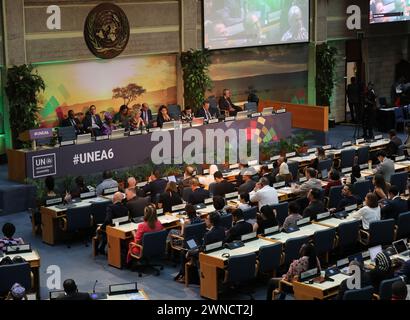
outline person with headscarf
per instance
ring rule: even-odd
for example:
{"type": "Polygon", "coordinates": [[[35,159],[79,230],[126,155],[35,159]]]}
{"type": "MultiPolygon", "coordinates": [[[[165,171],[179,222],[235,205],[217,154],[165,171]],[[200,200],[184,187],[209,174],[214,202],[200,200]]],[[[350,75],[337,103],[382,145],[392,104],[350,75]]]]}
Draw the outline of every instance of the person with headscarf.
{"type": "Polygon", "coordinates": [[[375,292],[379,292],[380,283],[384,280],[390,279],[394,277],[394,274],[392,266],[392,262],[389,256],[383,251],[377,254],[375,258],[375,268],[370,271],[369,273],[371,285],[375,288],[375,292]]]}
{"type": "Polygon", "coordinates": [[[18,300],[16,301],[24,300],[28,300],[27,297],[25,288],[20,284],[19,283],[15,283],[11,288],[11,289],[6,299],[7,300],[18,300]]]}
{"type": "Polygon", "coordinates": [[[112,113],[106,112],[104,115],[104,121],[101,132],[102,132],[102,135],[111,135],[112,131],[116,129],[116,127],[113,123],[113,118],[111,114],[112,113]]]}

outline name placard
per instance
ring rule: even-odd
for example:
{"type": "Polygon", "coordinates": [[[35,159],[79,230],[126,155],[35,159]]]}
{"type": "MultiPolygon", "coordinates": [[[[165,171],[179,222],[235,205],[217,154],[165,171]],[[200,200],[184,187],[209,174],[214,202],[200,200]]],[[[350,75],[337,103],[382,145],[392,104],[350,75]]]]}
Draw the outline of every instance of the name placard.
{"type": "Polygon", "coordinates": [[[96,141],[102,141],[110,139],[109,138],[109,136],[108,135],[104,135],[102,136],[98,136],[96,137],[96,141]]]}

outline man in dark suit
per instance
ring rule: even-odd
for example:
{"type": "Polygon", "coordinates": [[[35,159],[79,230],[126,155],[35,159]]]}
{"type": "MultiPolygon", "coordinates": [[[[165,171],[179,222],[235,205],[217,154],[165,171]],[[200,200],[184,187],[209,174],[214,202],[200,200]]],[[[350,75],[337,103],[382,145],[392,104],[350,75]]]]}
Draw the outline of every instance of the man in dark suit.
{"type": "Polygon", "coordinates": [[[147,103],[143,103],[142,106],[141,112],[141,116],[145,123],[149,126],[152,124],[153,119],[152,112],[149,107],[147,103]]]}
{"type": "Polygon", "coordinates": [[[353,185],[345,185],[342,190],[342,198],[339,202],[337,206],[336,211],[343,211],[345,208],[346,207],[354,205],[359,203],[359,199],[355,196],[353,194],[353,185]]]}
{"type": "Polygon", "coordinates": [[[103,126],[103,124],[100,117],[97,113],[95,105],[91,105],[88,112],[83,121],[83,126],[84,130],[91,133],[95,136],[97,136],[101,135],[101,131],[103,126]]]}
{"type": "Polygon", "coordinates": [[[105,249],[107,242],[107,238],[105,230],[106,230],[106,227],[113,224],[113,219],[115,219],[123,217],[128,216],[128,207],[124,206],[122,202],[124,198],[122,192],[116,192],[113,197],[112,204],[107,207],[106,213],[106,217],[104,223],[97,229],[97,233],[101,233],[101,243],[97,250],[97,253],[105,255],[105,249]]]}
{"type": "Polygon", "coordinates": [[[403,143],[401,139],[397,136],[396,130],[393,129],[389,131],[389,136],[390,140],[388,144],[386,149],[386,153],[388,157],[391,157],[398,154],[399,148],[403,143]]]}
{"type": "Polygon", "coordinates": [[[401,199],[400,195],[399,190],[395,185],[391,186],[388,193],[388,197],[389,199],[384,202],[384,206],[381,209],[381,218],[384,219],[392,219],[390,218],[397,220],[400,213],[402,213],[408,211],[408,205],[406,200],[402,199],[401,199]]]}
{"type": "Polygon", "coordinates": [[[75,130],[77,134],[83,133],[82,132],[82,127],[80,122],[78,118],[75,117],[75,114],[73,110],[69,110],[68,113],[68,117],[62,121],[62,127],[70,127],[70,126],[74,127],[75,130]]]}
{"type": "Polygon", "coordinates": [[[231,193],[235,191],[235,186],[231,183],[227,181],[223,178],[222,172],[218,171],[214,172],[214,177],[215,183],[213,187],[213,196],[220,196],[224,197],[226,193],[231,193]]]}
{"type": "Polygon", "coordinates": [[[206,99],[203,103],[202,109],[201,107],[197,112],[196,116],[199,118],[204,118],[205,121],[208,121],[212,119],[213,117],[209,109],[210,107],[210,102],[207,100],[206,99]]]}
{"type": "Polygon", "coordinates": [[[137,196],[137,192],[136,188],[128,188],[125,190],[126,198],[126,207],[129,211],[130,217],[133,218],[143,217],[144,215],[144,211],[145,207],[149,205],[150,201],[150,197],[141,197],[137,196]]]}
{"type": "Polygon", "coordinates": [[[208,231],[205,233],[204,238],[204,245],[212,244],[217,242],[224,241],[225,237],[225,231],[223,227],[219,225],[220,223],[220,215],[216,212],[212,212],[206,217],[205,221],[208,231]]]}
{"type": "Polygon", "coordinates": [[[191,188],[192,192],[189,196],[188,203],[194,205],[198,204],[203,203],[205,199],[209,198],[209,191],[208,191],[201,187],[198,179],[196,178],[192,178],[191,181],[191,188]]]}
{"type": "Polygon", "coordinates": [[[143,187],[143,192],[144,190],[145,194],[150,193],[151,195],[151,200],[154,204],[156,202],[156,198],[157,194],[160,194],[164,192],[167,184],[167,180],[161,179],[161,176],[159,170],[154,170],[149,179],[149,183],[143,187]]]}
{"type": "Polygon", "coordinates": [[[228,89],[224,89],[223,91],[223,95],[219,100],[219,108],[221,111],[222,112],[228,112],[230,116],[234,116],[239,112],[243,110],[238,106],[234,105],[231,100],[231,91],[228,89]]]}
{"type": "Polygon", "coordinates": [[[317,219],[317,214],[321,213],[326,212],[325,206],[324,205],[320,198],[321,198],[321,191],[318,189],[312,188],[309,192],[307,197],[309,201],[309,205],[307,206],[303,212],[303,218],[310,217],[311,222],[312,221],[317,219]]]}
{"type": "Polygon", "coordinates": [[[236,240],[240,240],[241,236],[247,234],[252,233],[253,229],[253,225],[249,223],[244,220],[244,217],[243,212],[241,209],[237,209],[232,212],[233,222],[234,223],[233,227],[229,230],[227,236],[225,240],[228,243],[236,240]]]}
{"type": "Polygon", "coordinates": [[[57,298],[57,300],[74,300],[78,301],[83,300],[91,300],[90,294],[86,293],[78,292],[78,289],[76,284],[74,280],[70,279],[68,279],[64,281],[63,286],[65,293],[66,294],[62,296],[57,298]]]}

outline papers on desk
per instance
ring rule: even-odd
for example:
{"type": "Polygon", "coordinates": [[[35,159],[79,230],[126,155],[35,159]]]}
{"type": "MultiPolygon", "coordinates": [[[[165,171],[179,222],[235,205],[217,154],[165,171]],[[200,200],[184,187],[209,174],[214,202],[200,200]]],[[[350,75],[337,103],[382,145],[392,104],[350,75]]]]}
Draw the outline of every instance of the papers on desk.
{"type": "Polygon", "coordinates": [[[286,187],[276,190],[279,192],[277,193],[286,194],[292,194],[294,192],[291,187],[286,187]]]}
{"type": "Polygon", "coordinates": [[[220,250],[209,253],[206,255],[216,258],[220,259],[225,261],[228,260],[228,257],[222,257],[222,254],[227,253],[229,253],[229,256],[233,256],[251,253],[259,251],[259,248],[265,245],[271,245],[272,243],[271,241],[263,239],[257,239],[252,241],[246,242],[245,241],[244,246],[231,250],[225,248],[220,250]]]}
{"type": "Polygon", "coordinates": [[[323,290],[327,290],[332,288],[337,287],[346,279],[350,278],[350,276],[340,273],[330,277],[330,278],[334,280],[335,281],[325,281],[321,283],[315,283],[309,284],[311,283],[304,283],[314,287],[323,290]]]}
{"type": "Polygon", "coordinates": [[[166,224],[173,223],[179,220],[179,218],[177,217],[172,216],[168,215],[165,215],[158,217],[158,219],[161,223],[162,224],[166,224]]]}

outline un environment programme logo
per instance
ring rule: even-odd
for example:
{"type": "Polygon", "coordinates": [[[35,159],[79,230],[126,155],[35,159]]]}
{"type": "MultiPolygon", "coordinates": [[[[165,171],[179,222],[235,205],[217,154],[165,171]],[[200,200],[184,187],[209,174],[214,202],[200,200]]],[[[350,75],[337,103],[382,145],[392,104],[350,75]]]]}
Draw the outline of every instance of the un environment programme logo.
{"type": "Polygon", "coordinates": [[[122,53],[126,47],[128,43],[130,35],[130,27],[128,19],[125,13],[119,6],[109,3],[102,3],[94,8],[89,14],[86,20],[84,28],[84,37],[87,45],[91,52],[97,57],[103,59],[111,59],[116,57],[122,53]]]}
{"type": "Polygon", "coordinates": [[[261,117],[256,121],[252,121],[249,128],[236,130],[230,127],[232,122],[225,123],[226,128],[210,129],[201,130],[197,128],[192,128],[182,131],[180,128],[172,131],[154,131],[151,136],[151,141],[158,143],[151,149],[151,160],[155,165],[168,164],[172,164],[176,165],[185,163],[206,164],[226,164],[247,163],[254,160],[259,160],[259,144],[262,142],[278,141],[275,129],[264,127],[265,119],[261,117]]]}

